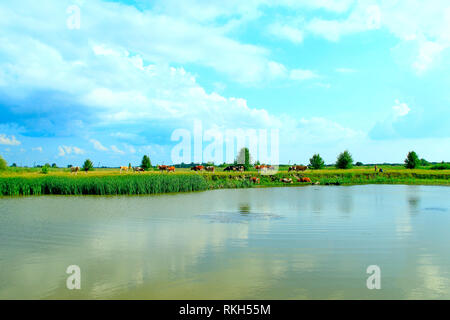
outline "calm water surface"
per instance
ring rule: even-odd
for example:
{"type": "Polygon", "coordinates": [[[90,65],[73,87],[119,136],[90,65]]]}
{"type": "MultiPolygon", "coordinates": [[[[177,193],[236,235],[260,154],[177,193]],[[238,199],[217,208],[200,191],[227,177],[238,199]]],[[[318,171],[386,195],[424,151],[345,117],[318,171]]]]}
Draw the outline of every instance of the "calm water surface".
{"type": "Polygon", "coordinates": [[[54,197],[0,198],[0,298],[51,299],[66,298],[199,299],[389,299],[450,298],[450,191],[449,187],[369,185],[346,187],[315,187],[227,190],[171,195],[131,197],[54,197]],[[77,264],[81,269],[81,290],[66,290],[66,267],[77,264]],[[366,267],[377,264],[381,269],[381,290],[368,290],[366,286],[366,267]]]}

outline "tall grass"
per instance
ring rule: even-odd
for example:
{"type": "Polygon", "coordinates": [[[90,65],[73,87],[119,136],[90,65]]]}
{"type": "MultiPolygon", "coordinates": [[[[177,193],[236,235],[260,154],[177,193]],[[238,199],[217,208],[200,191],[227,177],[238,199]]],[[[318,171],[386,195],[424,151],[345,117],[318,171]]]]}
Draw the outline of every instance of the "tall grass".
{"type": "Polygon", "coordinates": [[[206,190],[208,185],[205,179],[199,175],[125,175],[123,176],[87,177],[65,177],[53,176],[33,178],[24,178],[18,177],[4,178],[0,178],[0,195],[6,196],[27,195],[44,195],[48,194],[61,195],[128,195],[151,194],[177,192],[184,192],[206,190]]]}

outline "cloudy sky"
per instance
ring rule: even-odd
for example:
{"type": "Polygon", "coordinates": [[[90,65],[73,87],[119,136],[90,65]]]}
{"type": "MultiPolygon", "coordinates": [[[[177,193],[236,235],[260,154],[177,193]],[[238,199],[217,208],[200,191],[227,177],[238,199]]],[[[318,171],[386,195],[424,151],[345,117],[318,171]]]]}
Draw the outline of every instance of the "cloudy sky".
{"type": "Polygon", "coordinates": [[[29,165],[48,162],[60,165],[79,164],[88,157],[96,164],[116,166],[132,163],[137,165],[144,154],[149,154],[153,163],[171,163],[172,131],[181,128],[191,130],[195,120],[201,121],[205,129],[279,129],[280,162],[306,163],[313,153],[319,152],[327,163],[333,163],[338,152],[348,148],[358,162],[402,162],[407,152],[413,149],[429,161],[450,160],[450,4],[448,0],[379,0],[279,0],[245,0],[212,1],[208,0],[124,0],[120,1],[92,0],[19,0],[0,2],[0,154],[10,163],[29,165]]]}

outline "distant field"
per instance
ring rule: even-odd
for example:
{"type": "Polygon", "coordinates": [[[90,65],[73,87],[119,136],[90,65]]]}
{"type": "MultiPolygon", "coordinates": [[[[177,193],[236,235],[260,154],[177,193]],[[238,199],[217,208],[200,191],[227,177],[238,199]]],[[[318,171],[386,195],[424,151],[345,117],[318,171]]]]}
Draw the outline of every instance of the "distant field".
{"type": "MultiPolygon", "coordinates": [[[[9,168],[5,171],[0,171],[0,177],[31,177],[54,176],[70,176],[74,177],[89,176],[101,177],[102,176],[129,175],[169,174],[166,172],[162,173],[156,169],[142,173],[124,172],[120,173],[119,168],[97,168],[93,171],[85,172],[81,171],[76,175],[71,173],[69,168],[49,168],[49,174],[43,174],[40,168],[9,168]]],[[[401,166],[377,166],[383,169],[385,175],[405,175],[409,176],[420,175],[429,175],[430,178],[437,177],[446,179],[446,176],[450,175],[450,170],[430,170],[431,167],[415,169],[407,169],[401,166]]],[[[354,167],[351,169],[337,169],[334,167],[328,167],[318,170],[313,170],[309,169],[301,174],[325,175],[336,174],[375,174],[374,167],[361,166],[363,167],[354,167]]],[[[215,173],[205,172],[200,173],[209,175],[222,173],[228,175],[238,175],[243,174],[238,172],[224,172],[222,167],[216,167],[215,173]]],[[[175,172],[170,174],[200,174],[190,170],[190,168],[177,168],[175,172]]],[[[288,173],[288,166],[280,166],[278,171],[284,173],[288,173]]],[[[255,169],[244,172],[257,174],[259,173],[255,169]]]]}

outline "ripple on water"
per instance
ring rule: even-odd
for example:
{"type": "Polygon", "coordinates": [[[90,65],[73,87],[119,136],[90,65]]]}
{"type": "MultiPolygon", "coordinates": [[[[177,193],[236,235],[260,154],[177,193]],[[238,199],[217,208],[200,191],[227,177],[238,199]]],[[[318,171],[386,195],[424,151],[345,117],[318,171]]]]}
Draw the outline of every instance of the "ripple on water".
{"type": "Polygon", "coordinates": [[[447,208],[439,207],[426,207],[428,208],[424,208],[424,210],[429,211],[443,212],[447,212],[448,210],[447,208]]]}
{"type": "Polygon", "coordinates": [[[284,218],[280,215],[272,213],[258,212],[229,211],[218,211],[216,212],[208,213],[196,216],[201,219],[205,219],[212,223],[248,223],[252,221],[267,220],[275,220],[284,218]]]}

